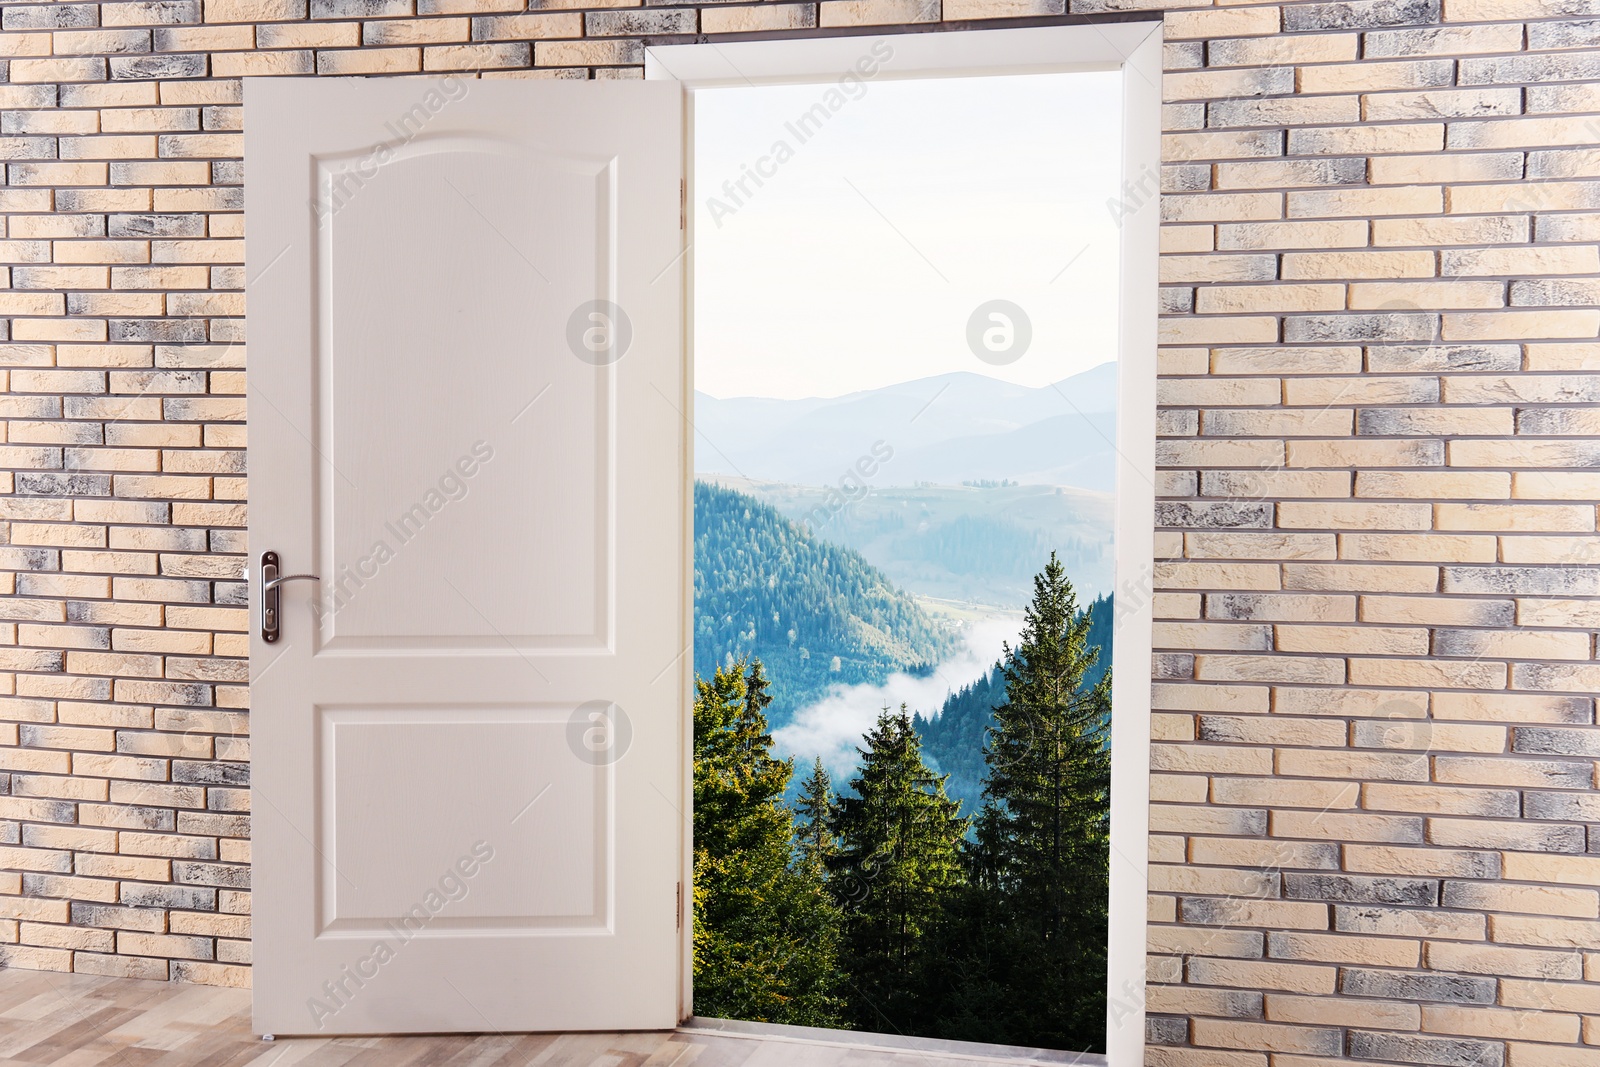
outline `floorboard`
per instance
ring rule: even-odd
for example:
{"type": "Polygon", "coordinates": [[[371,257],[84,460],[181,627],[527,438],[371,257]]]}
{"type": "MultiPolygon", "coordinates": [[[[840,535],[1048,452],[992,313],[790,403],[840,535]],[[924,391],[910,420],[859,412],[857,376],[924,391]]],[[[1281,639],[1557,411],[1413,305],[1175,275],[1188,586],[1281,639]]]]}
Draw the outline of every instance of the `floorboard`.
{"type": "MultiPolygon", "coordinates": [[[[856,1044],[808,1040],[749,1032],[721,1033],[701,1028],[659,1032],[540,1034],[465,1034],[347,1038],[299,1037],[263,1042],[250,1031],[250,993],[246,990],[41,971],[0,969],[0,1063],[47,1067],[982,1067],[983,1063],[1017,1065],[1039,1061],[978,1057],[951,1049],[864,1048],[871,1035],[851,1035],[856,1044]]],[[[1083,1067],[1105,1061],[1085,1057],[1083,1067]]]]}

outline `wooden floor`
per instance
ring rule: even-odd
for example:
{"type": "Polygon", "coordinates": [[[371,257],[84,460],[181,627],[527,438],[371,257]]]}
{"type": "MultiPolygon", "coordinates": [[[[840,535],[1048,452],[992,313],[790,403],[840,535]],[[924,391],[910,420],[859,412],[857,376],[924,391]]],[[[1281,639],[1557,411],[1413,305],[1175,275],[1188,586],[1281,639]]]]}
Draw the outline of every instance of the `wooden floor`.
{"type": "MultiPolygon", "coordinates": [[[[1023,1064],[1040,1060],[987,1058],[967,1050],[857,1048],[831,1040],[817,1041],[693,1030],[635,1033],[460,1035],[365,1038],[286,1038],[264,1042],[250,1032],[250,993],[244,990],[51,972],[0,969],[0,1063],[60,1067],[245,1067],[564,1067],[975,1067],[987,1063],[1023,1064]]],[[[1055,1056],[1052,1063],[1105,1063],[1097,1057],[1055,1056]]]]}

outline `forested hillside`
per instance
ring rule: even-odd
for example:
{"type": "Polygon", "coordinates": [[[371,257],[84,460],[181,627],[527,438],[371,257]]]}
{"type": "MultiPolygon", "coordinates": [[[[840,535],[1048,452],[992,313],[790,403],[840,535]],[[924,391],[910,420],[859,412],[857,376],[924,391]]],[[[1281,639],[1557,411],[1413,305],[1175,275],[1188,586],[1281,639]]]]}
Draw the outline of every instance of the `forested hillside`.
{"type": "Polygon", "coordinates": [[[894,585],[856,552],[818,539],[768,505],[735,490],[697,481],[694,490],[695,530],[695,671],[702,679],[737,660],[761,660],[771,680],[769,719],[780,727],[796,709],[815,699],[830,685],[881,681],[893,672],[929,669],[952,647],[953,631],[894,585]]]}
{"type": "MultiPolygon", "coordinates": [[[[1006,684],[997,664],[989,673],[948,696],[937,716],[915,715],[914,727],[922,739],[924,754],[939,773],[950,775],[945,789],[949,797],[963,801],[962,814],[970,815],[981,807],[981,785],[985,768],[984,741],[994,722],[994,708],[1005,702],[1006,684]]],[[[1110,668],[1112,648],[1113,599],[1108,595],[1094,600],[1087,610],[1090,616],[1087,645],[1101,649],[1094,665],[1086,670],[1083,685],[1092,689],[1110,668]]]]}

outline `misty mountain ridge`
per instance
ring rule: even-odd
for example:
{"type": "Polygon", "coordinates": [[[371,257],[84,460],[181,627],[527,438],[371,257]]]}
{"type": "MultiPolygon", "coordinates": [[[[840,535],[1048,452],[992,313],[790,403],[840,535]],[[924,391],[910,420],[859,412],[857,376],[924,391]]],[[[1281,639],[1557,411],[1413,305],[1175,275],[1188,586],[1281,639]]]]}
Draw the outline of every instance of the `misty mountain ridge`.
{"type": "Polygon", "coordinates": [[[1010,478],[1037,484],[1058,484],[1103,491],[1112,489],[1117,375],[1114,361],[1040,388],[1015,385],[972,372],[955,372],[829,398],[782,399],[747,397],[720,399],[696,392],[696,471],[813,485],[836,484],[879,442],[893,453],[870,480],[878,485],[955,484],[969,480],[1010,478]],[[1035,469],[1018,470],[1019,461],[1032,459],[1035,469]]]}

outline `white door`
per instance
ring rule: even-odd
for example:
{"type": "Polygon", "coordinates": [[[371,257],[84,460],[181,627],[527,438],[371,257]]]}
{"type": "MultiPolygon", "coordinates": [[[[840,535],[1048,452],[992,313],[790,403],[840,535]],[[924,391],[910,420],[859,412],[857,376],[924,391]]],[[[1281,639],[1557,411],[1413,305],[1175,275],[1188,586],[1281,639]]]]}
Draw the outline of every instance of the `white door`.
{"type": "Polygon", "coordinates": [[[255,1025],[262,1032],[302,1034],[662,1028],[678,1022],[687,676],[685,390],[681,353],[681,90],[669,83],[490,82],[430,79],[252,81],[246,89],[254,871],[255,1025]],[[283,574],[321,575],[276,586],[280,612],[264,619],[263,557],[283,574]]]}

